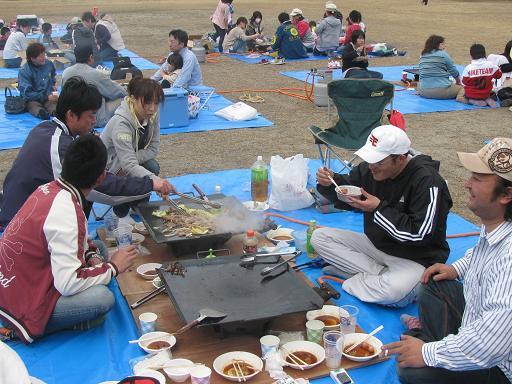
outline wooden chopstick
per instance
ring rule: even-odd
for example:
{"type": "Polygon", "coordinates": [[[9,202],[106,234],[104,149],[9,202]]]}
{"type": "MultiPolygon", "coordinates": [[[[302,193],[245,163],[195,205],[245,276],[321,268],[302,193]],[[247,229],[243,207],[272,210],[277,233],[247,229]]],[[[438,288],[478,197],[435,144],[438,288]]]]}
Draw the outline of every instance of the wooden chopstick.
{"type": "Polygon", "coordinates": [[[383,329],[384,327],[385,326],[381,325],[378,327],[366,336],[365,338],[358,342],[354,344],[349,348],[345,351],[342,351],[347,354],[363,343],[367,341],[371,337],[383,329]]]}
{"type": "Polygon", "coordinates": [[[305,370],[303,366],[307,366],[309,364],[307,363],[301,359],[296,355],[294,353],[290,352],[282,347],[280,348],[288,355],[284,357],[286,361],[286,357],[290,356],[291,359],[294,360],[294,364],[299,366],[301,370],[305,370]]]}
{"type": "MultiPolygon", "coordinates": [[[[233,359],[232,362],[232,364],[236,374],[237,379],[238,377],[238,382],[239,382],[243,381],[241,380],[243,376],[243,371],[241,370],[239,364],[237,369],[237,365],[238,363],[237,361],[233,359]],[[240,374],[239,372],[240,369],[240,374]]],[[[244,380],[245,382],[245,378],[243,378],[244,380]]]]}

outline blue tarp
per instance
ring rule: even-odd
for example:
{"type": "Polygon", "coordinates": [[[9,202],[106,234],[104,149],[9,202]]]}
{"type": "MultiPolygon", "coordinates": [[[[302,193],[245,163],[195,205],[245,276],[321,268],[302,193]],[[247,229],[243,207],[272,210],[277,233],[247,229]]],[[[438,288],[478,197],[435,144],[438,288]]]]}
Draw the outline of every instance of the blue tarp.
{"type": "MultiPolygon", "coordinates": [[[[86,332],[65,332],[44,338],[30,346],[16,345],[15,348],[26,363],[31,374],[40,377],[49,383],[70,382],[92,383],[120,378],[129,372],[128,359],[139,354],[138,347],[128,345],[126,341],[135,337],[136,329],[126,303],[119,294],[115,294],[117,301],[114,311],[108,315],[106,324],[98,329],[86,332]],[[81,378],[76,381],[72,378],[81,378]]],[[[360,311],[358,321],[362,328],[369,331],[382,324],[386,327],[379,333],[379,337],[385,344],[398,339],[403,330],[398,316],[403,313],[417,314],[417,309],[415,305],[399,310],[363,303],[345,293],[339,284],[333,282],[332,285],[341,292],[341,297],[336,304],[352,304],[358,306],[360,311]]],[[[216,185],[220,185],[224,194],[235,196],[243,201],[250,199],[250,169],[212,172],[208,174],[195,174],[176,177],[169,180],[177,189],[183,191],[190,191],[192,183],[197,183],[208,194],[213,193],[216,185]]],[[[313,208],[308,208],[297,211],[285,212],[287,216],[303,220],[316,219],[319,225],[330,226],[362,232],[362,213],[345,212],[330,214],[321,214],[313,208]]],[[[353,370],[349,373],[357,383],[398,384],[395,363],[393,359],[373,366],[353,370]]],[[[463,255],[466,249],[471,247],[477,241],[475,236],[449,240],[451,250],[450,263],[463,255]]],[[[477,227],[455,214],[450,214],[448,220],[448,234],[476,231],[477,227]]],[[[280,219],[275,219],[278,224],[300,230],[306,230],[303,226],[280,219]]],[[[305,274],[313,281],[322,274],[320,269],[305,269],[305,274]]],[[[314,176],[320,164],[319,160],[310,161],[310,182],[313,182],[314,176]]],[[[312,381],[317,384],[332,383],[330,377],[312,381]]],[[[307,260],[306,256],[300,256],[299,263],[307,260]]],[[[91,227],[96,227],[100,224],[91,222],[91,227]]]]}
{"type": "MultiPolygon", "coordinates": [[[[141,70],[155,70],[160,67],[146,59],[139,56],[135,53],[127,49],[123,50],[118,53],[123,56],[130,57],[131,63],[141,70]]],[[[19,68],[10,68],[0,67],[0,79],[16,79],[17,81],[19,68]]],[[[114,68],[113,67],[113,61],[105,61],[102,65],[110,69],[114,68]]],[[[62,69],[57,71],[57,74],[62,74],[63,70],[62,69]]]]}
{"type": "MultiPolygon", "coordinates": [[[[274,57],[267,55],[262,54],[259,58],[251,58],[247,56],[250,54],[226,54],[231,58],[241,61],[248,64],[256,64],[260,63],[262,59],[266,59],[270,61],[274,59],[274,57]]],[[[316,56],[310,53],[307,58],[294,59],[290,59],[286,60],[292,62],[305,61],[309,61],[324,60],[327,62],[327,56],[316,56]]]]}
{"type": "MultiPolygon", "coordinates": [[[[478,109],[483,108],[461,103],[451,100],[427,99],[419,96],[415,90],[407,90],[401,87],[395,87],[394,104],[394,108],[405,114],[439,112],[443,112],[478,109]]],[[[384,76],[384,80],[395,81],[399,81],[402,76],[402,71],[407,68],[411,68],[411,66],[390,66],[388,67],[372,67],[369,69],[381,72],[384,76]]],[[[285,71],[280,74],[305,82],[309,71],[285,71]]],[[[344,78],[341,69],[335,69],[333,72],[333,79],[338,80],[344,78]]],[[[457,66],[457,67],[462,74],[463,66],[457,66]]],[[[307,80],[311,85],[311,76],[307,80]]],[[[316,76],[315,83],[320,79],[316,76]]]]}
{"type": "MultiPolygon", "coordinates": [[[[215,93],[210,99],[208,103],[208,108],[202,110],[196,119],[191,119],[189,126],[183,127],[161,129],[161,134],[165,135],[179,133],[196,132],[243,128],[251,128],[268,127],[274,125],[271,121],[260,115],[255,119],[247,121],[233,122],[214,115],[214,112],[233,104],[231,101],[215,93]]],[[[3,105],[5,102],[4,90],[0,88],[0,150],[9,149],[20,148],[32,128],[42,121],[32,116],[28,112],[17,115],[12,115],[6,114],[3,105]]]]}

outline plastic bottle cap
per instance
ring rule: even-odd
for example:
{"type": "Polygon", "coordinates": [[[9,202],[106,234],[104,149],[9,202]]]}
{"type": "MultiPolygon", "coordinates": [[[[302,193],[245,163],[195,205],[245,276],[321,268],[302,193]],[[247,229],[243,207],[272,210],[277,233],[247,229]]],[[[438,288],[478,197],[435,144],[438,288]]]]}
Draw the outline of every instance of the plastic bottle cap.
{"type": "Polygon", "coordinates": [[[262,157],[260,154],[257,158],[258,161],[262,161],[262,157]]]}
{"type": "Polygon", "coordinates": [[[247,232],[247,236],[249,237],[253,237],[255,234],[253,230],[248,230],[247,232]]]}

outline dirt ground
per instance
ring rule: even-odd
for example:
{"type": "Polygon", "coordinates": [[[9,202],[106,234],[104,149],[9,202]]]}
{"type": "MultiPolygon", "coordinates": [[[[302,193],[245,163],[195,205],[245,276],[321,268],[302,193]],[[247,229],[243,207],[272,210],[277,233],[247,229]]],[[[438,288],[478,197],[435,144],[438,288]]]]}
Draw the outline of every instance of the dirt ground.
{"type": "MultiPolygon", "coordinates": [[[[404,57],[372,59],[371,64],[380,66],[410,64],[416,64],[425,39],[434,32],[446,38],[447,50],[457,64],[469,63],[469,46],[475,42],[484,43],[488,53],[501,53],[507,41],[512,39],[509,28],[498,27],[509,24],[504,11],[510,1],[431,0],[428,6],[422,6],[420,0],[344,0],[336,2],[345,16],[354,8],[360,11],[368,28],[367,40],[371,42],[388,42],[409,53],[404,57]]],[[[163,175],[173,176],[189,173],[202,173],[217,170],[249,167],[260,153],[268,161],[273,153],[285,156],[302,153],[310,157],[318,157],[316,148],[306,128],[312,123],[324,127],[329,126],[324,109],[316,107],[311,103],[288,97],[266,93],[264,103],[255,107],[274,123],[274,127],[171,135],[163,136],[159,159],[163,175]]],[[[128,48],[153,61],[167,52],[167,36],[170,29],[181,28],[192,34],[200,34],[213,29],[209,18],[218,0],[154,1],[113,0],[106,2],[53,0],[51,7],[45,2],[0,0],[0,18],[10,20],[17,14],[35,14],[53,23],[62,23],[97,5],[101,12],[111,13],[118,23],[128,48]]],[[[458,163],[455,151],[476,151],[487,138],[510,135],[512,113],[505,108],[495,110],[486,110],[406,115],[407,128],[415,149],[441,160],[441,172],[448,181],[454,202],[454,211],[473,221],[478,222],[465,208],[466,193],[462,185],[468,174],[458,163]]],[[[202,64],[204,83],[219,90],[254,88],[302,87],[303,83],[278,75],[281,70],[300,70],[325,66],[326,62],[315,61],[292,63],[281,66],[248,65],[223,56],[218,63],[202,64]]],[[[308,19],[319,19],[323,13],[324,1],[297,0],[255,1],[235,0],[235,18],[242,15],[249,17],[253,10],[261,10],[266,34],[272,34],[277,26],[277,14],[299,6],[308,19]]],[[[4,178],[18,150],[0,151],[0,181],[4,178]]],[[[240,95],[232,94],[228,98],[235,100],[240,95]]]]}

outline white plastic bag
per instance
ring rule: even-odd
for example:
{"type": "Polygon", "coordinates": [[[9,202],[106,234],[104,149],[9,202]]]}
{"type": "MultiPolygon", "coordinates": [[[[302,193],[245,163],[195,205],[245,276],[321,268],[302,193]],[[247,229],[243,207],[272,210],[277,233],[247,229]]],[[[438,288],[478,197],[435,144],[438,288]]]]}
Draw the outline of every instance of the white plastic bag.
{"type": "Polygon", "coordinates": [[[269,204],[271,208],[282,211],[287,211],[299,209],[307,207],[314,203],[314,199],[307,189],[308,173],[308,159],[304,158],[302,154],[300,154],[284,159],[279,156],[272,156],[270,164],[271,168],[271,173],[272,189],[269,204]]]}
{"type": "Polygon", "coordinates": [[[240,121],[251,120],[257,117],[258,113],[256,109],[242,102],[238,102],[213,113],[217,116],[222,117],[230,121],[240,121]]]}

